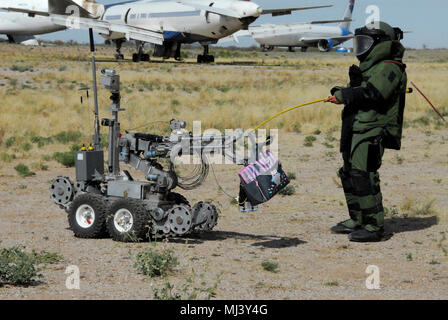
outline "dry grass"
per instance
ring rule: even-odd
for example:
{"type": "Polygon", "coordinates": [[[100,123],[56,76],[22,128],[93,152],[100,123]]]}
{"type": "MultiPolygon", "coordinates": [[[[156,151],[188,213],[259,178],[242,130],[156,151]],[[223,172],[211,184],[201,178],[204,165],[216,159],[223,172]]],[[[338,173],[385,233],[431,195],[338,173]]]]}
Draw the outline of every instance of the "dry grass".
{"type": "MultiPolygon", "coordinates": [[[[347,83],[347,68],[356,61],[349,55],[310,53],[306,54],[243,52],[232,58],[219,58],[219,64],[210,66],[196,65],[193,58],[195,52],[190,52],[186,63],[155,62],[135,64],[128,62],[116,63],[106,59],[112,56],[114,49],[100,46],[98,54],[100,58],[99,68],[114,68],[120,73],[122,81],[122,106],[128,110],[121,117],[122,129],[130,129],[150,124],[140,129],[165,134],[167,125],[155,121],[168,121],[173,118],[186,120],[191,127],[193,120],[202,120],[202,128],[251,128],[273,114],[294,105],[328,96],[330,87],[347,83]]],[[[74,46],[30,48],[0,43],[0,94],[2,101],[0,108],[0,143],[11,137],[36,136],[48,137],[67,130],[81,131],[87,144],[92,132],[92,92],[87,100],[86,92],[77,90],[90,85],[91,79],[88,46],[74,46]],[[85,103],[79,103],[81,94],[85,103]]],[[[443,93],[448,84],[448,51],[409,51],[408,71],[409,77],[418,84],[444,113],[448,114],[448,97],[443,93]]],[[[323,103],[292,112],[271,122],[269,126],[289,131],[300,131],[306,134],[312,133],[318,129],[324,132],[336,131],[340,122],[340,107],[323,103]]],[[[408,96],[406,119],[408,125],[440,128],[444,127],[423,99],[417,94],[408,96]]],[[[103,89],[99,93],[102,118],[108,116],[109,94],[103,89]]],[[[30,151],[16,146],[16,159],[26,158],[30,151]]],[[[56,147],[50,145],[43,148],[46,152],[53,152],[56,147]]],[[[228,51],[223,51],[220,56],[229,56],[228,51]]]]}

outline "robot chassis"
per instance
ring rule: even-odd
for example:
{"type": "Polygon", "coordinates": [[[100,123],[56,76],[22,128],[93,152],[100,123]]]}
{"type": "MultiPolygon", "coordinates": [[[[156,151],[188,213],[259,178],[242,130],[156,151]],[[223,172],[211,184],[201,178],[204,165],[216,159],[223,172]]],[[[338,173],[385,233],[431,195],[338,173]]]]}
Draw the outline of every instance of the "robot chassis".
{"type": "Polygon", "coordinates": [[[100,84],[110,91],[112,103],[110,107],[112,118],[102,119],[101,125],[109,128],[108,164],[106,173],[104,167],[104,152],[100,146],[98,113],[96,105],[94,146],[77,152],[75,156],[76,182],[72,182],[68,177],[59,176],[53,180],[50,189],[51,199],[61,208],[67,212],[70,226],[76,236],[83,238],[97,238],[109,234],[115,241],[134,241],[149,237],[154,239],[183,236],[195,232],[209,232],[217,225],[218,211],[212,203],[201,201],[191,207],[187,199],[180,194],[172,191],[177,187],[188,190],[198,187],[205,179],[208,173],[209,167],[205,154],[216,152],[217,146],[220,153],[236,162],[235,154],[227,152],[226,144],[235,143],[243,133],[237,130],[233,136],[204,136],[194,137],[185,130],[186,122],[171,120],[170,127],[172,131],[171,136],[161,136],[145,133],[130,133],[120,134],[120,124],[118,120],[118,113],[125,110],[120,108],[120,79],[113,69],[102,70],[100,84]],[[194,173],[181,178],[175,171],[174,161],[176,156],[181,155],[187,148],[189,156],[196,155],[200,156],[200,164],[196,165],[194,173]],[[147,181],[135,181],[127,170],[120,171],[120,161],[145,174],[147,181]],[[158,159],[170,159],[170,169],[164,170],[158,159]]]}

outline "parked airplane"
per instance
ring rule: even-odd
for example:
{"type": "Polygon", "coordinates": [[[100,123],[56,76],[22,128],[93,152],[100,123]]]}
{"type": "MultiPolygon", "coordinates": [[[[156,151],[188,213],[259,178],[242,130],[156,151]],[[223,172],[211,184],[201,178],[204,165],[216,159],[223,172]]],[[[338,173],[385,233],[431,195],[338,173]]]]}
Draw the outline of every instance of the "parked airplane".
{"type": "MultiPolygon", "coordinates": [[[[31,18],[28,14],[19,12],[10,12],[4,9],[10,7],[25,9],[28,9],[41,12],[48,12],[49,9],[48,0],[2,0],[0,6],[5,7],[0,10],[0,34],[6,34],[10,42],[19,43],[26,45],[39,45],[35,35],[51,33],[66,29],[66,26],[62,26],[54,23],[47,17],[37,15],[31,18]]],[[[101,16],[104,12],[104,6],[88,0],[73,0],[77,5],[82,6],[85,10],[89,12],[94,16],[101,16]]]]}
{"type": "Polygon", "coordinates": [[[310,47],[316,47],[322,52],[330,51],[333,47],[353,38],[353,34],[349,29],[355,3],[355,0],[350,0],[347,8],[342,19],[340,20],[316,21],[308,23],[282,24],[267,24],[255,26],[250,26],[247,31],[241,31],[233,35],[238,43],[237,37],[251,35],[255,41],[259,43],[264,51],[272,50],[276,47],[288,47],[289,51],[293,51],[295,47],[301,47],[301,51],[304,52],[310,47]],[[334,23],[340,22],[339,26],[325,26],[320,24],[334,23]]]}
{"type": "Polygon", "coordinates": [[[204,53],[198,56],[198,63],[214,62],[214,57],[209,54],[209,45],[217,43],[219,39],[226,37],[240,30],[245,29],[262,14],[270,14],[274,16],[290,14],[294,11],[328,7],[332,6],[320,6],[266,10],[253,2],[242,0],[219,0],[219,2],[210,2],[213,0],[183,0],[161,1],[157,0],[129,1],[117,4],[103,6],[96,2],[96,11],[88,10],[85,4],[94,1],[82,0],[48,0],[48,7],[35,5],[39,0],[6,0],[8,5],[1,5],[9,11],[25,13],[30,17],[44,16],[53,26],[77,29],[86,29],[91,28],[106,39],[114,42],[117,48],[116,59],[122,59],[121,46],[124,41],[131,40],[137,40],[137,52],[133,56],[133,61],[149,61],[149,55],[144,53],[143,49],[144,43],[151,43],[155,45],[154,56],[159,57],[180,59],[180,51],[182,43],[190,43],[199,42],[204,48],[204,53]]]}

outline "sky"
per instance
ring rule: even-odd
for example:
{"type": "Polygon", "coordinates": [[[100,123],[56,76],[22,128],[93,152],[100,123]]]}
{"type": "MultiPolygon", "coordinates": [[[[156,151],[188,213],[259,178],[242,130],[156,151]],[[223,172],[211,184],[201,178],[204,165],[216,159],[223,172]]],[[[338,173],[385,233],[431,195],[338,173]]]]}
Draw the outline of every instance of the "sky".
{"type": "MultiPolygon", "coordinates": [[[[364,25],[369,15],[366,11],[367,6],[376,5],[380,10],[381,20],[412,33],[406,33],[403,43],[406,47],[415,48],[422,48],[424,45],[429,48],[448,48],[448,21],[446,17],[448,13],[448,0],[356,0],[355,4],[352,29],[364,25]]],[[[252,0],[266,9],[333,4],[332,8],[319,9],[295,12],[291,15],[276,17],[265,15],[258,19],[254,24],[269,23],[280,23],[307,22],[317,20],[326,20],[341,19],[349,0],[252,0]]],[[[88,33],[84,31],[67,30],[47,35],[39,36],[40,39],[51,40],[60,40],[67,41],[72,39],[81,42],[88,42],[88,33]]],[[[121,2],[124,0],[96,0],[104,4],[121,2]]],[[[256,45],[254,40],[245,40],[244,45],[256,45]]],[[[101,37],[97,37],[97,41],[102,41],[101,37]]],[[[235,45],[231,41],[228,45],[235,45]]]]}

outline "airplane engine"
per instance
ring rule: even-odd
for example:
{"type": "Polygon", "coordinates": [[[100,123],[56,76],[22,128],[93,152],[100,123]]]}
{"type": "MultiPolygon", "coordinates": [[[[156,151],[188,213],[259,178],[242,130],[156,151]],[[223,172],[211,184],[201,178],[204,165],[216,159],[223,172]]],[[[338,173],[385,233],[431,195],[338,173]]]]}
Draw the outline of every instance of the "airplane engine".
{"type": "Polygon", "coordinates": [[[323,39],[318,42],[318,49],[322,52],[327,52],[331,50],[334,46],[334,42],[330,39],[323,39]]]}

